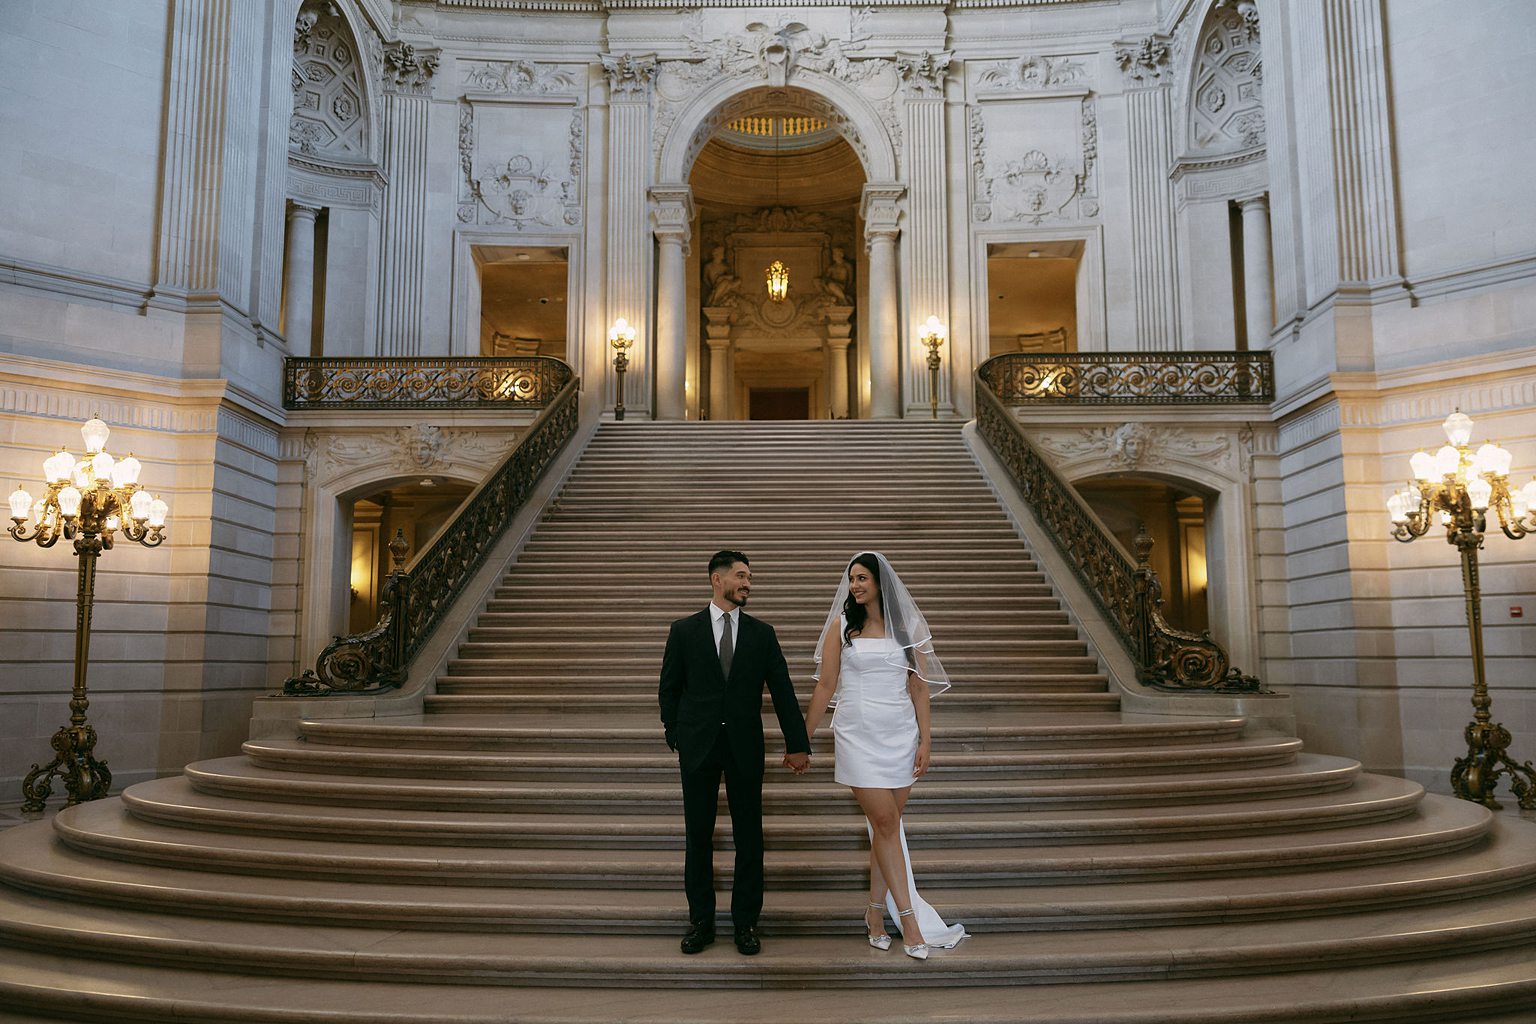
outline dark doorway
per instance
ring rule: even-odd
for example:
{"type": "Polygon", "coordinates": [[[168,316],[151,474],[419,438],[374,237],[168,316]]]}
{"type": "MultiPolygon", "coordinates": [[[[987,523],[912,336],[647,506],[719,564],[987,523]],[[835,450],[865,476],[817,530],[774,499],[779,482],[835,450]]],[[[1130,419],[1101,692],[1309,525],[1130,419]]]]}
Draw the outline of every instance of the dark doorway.
{"type": "Polygon", "coordinates": [[[789,389],[766,389],[752,388],[749,397],[749,419],[754,420],[809,420],[810,408],[809,388],[789,389]]]}

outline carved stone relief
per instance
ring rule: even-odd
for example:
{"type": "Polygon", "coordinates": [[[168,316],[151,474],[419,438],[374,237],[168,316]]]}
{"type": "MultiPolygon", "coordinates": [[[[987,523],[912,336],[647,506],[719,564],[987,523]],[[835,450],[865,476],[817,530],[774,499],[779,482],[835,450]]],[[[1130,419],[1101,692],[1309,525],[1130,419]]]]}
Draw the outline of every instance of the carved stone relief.
{"type": "Polygon", "coordinates": [[[473,60],[460,62],[462,86],[467,90],[493,94],[528,95],[577,94],[585,77],[584,69],[578,66],[564,66],[525,60],[473,60]]]}
{"type": "Polygon", "coordinates": [[[289,151],[355,162],[368,157],[368,120],[365,102],[366,93],[358,51],[347,24],[332,3],[306,3],[295,22],[291,78],[293,103],[289,124],[289,151]]]}
{"type": "Polygon", "coordinates": [[[384,47],[379,62],[379,72],[387,87],[403,94],[424,95],[430,91],[431,82],[440,65],[440,49],[419,49],[407,43],[398,42],[384,47]]]}
{"type": "Polygon", "coordinates": [[[1168,37],[1152,35],[1135,42],[1117,45],[1114,51],[1115,58],[1123,74],[1130,83],[1146,85],[1159,84],[1171,74],[1171,60],[1173,53],[1168,37]]]}
{"type": "Polygon", "coordinates": [[[657,72],[657,62],[653,55],[637,57],[627,53],[620,55],[601,54],[601,62],[608,80],[610,93],[616,98],[642,99],[646,97],[657,72]]]}
{"type": "MultiPolygon", "coordinates": [[[[798,71],[809,71],[828,75],[856,88],[879,114],[896,148],[900,149],[902,130],[895,100],[901,80],[894,59],[859,57],[869,37],[866,25],[873,11],[868,7],[853,10],[846,39],[819,32],[782,14],[773,24],[756,20],[747,23],[743,32],[708,37],[703,10],[694,9],[684,34],[693,57],[659,62],[656,69],[656,106],[653,118],[653,149],[659,153],[684,105],[704,87],[727,77],[754,80],[775,88],[790,85],[798,71]]],[[[867,149],[847,117],[826,101],[792,92],[783,95],[822,117],[839,130],[867,164],[867,149]]],[[[718,112],[690,139],[690,158],[727,118],[718,112]]]]}
{"type": "Polygon", "coordinates": [[[1073,103],[1072,97],[1027,101],[1030,110],[1042,124],[1054,121],[1052,135],[1058,139],[1071,138],[1077,152],[1050,152],[1038,147],[999,153],[988,143],[987,109],[997,109],[997,104],[973,105],[968,118],[968,136],[973,183],[972,216],[975,221],[1016,221],[1039,225],[1049,220],[1074,220],[1097,217],[1100,212],[1097,169],[1098,139],[1096,108],[1091,94],[1073,103]],[[1045,108],[1044,103],[1056,103],[1061,109],[1045,108]],[[1075,114],[1075,126],[1066,120],[1075,114]]]}
{"type": "Polygon", "coordinates": [[[774,207],[706,221],[700,227],[706,258],[701,269],[701,302],[710,309],[730,311],[725,315],[734,336],[802,334],[823,323],[828,307],[842,307],[846,314],[854,299],[854,268],[849,256],[854,228],[852,218],[829,211],[802,211],[794,208],[774,207]],[[782,302],[768,300],[759,266],[743,266],[741,253],[767,250],[794,252],[804,260],[792,271],[790,296],[782,302]],[[815,273],[806,280],[805,271],[813,265],[815,273]]]}
{"type": "Polygon", "coordinates": [[[1257,13],[1251,2],[1229,2],[1213,7],[1200,34],[1188,105],[1191,150],[1196,153],[1257,148],[1265,144],[1265,119],[1262,98],[1262,61],[1257,13]]]}
{"type": "Polygon", "coordinates": [[[1132,470],[1157,465],[1170,459],[1213,463],[1224,469],[1230,469],[1233,462],[1233,439],[1225,434],[1199,434],[1175,427],[1153,426],[1134,420],[1111,427],[1082,428],[1068,434],[1041,434],[1036,441],[1051,455],[1069,462],[1090,458],[1106,458],[1112,466],[1132,470]]]}
{"type": "Polygon", "coordinates": [[[1039,91],[1077,86],[1087,80],[1087,70],[1082,62],[1063,57],[1028,56],[982,65],[975,79],[979,92],[1002,93],[1039,91]]]}
{"type": "MultiPolygon", "coordinates": [[[[323,483],[364,466],[411,473],[455,464],[480,470],[505,453],[509,442],[508,435],[480,431],[445,428],[430,423],[361,435],[331,435],[320,447],[318,474],[323,483]]],[[[306,466],[315,449],[306,438],[306,466]]],[[[315,472],[307,469],[306,476],[315,472]]]]}
{"type": "Polygon", "coordinates": [[[942,98],[948,69],[953,58],[952,52],[932,53],[924,50],[921,54],[897,54],[896,59],[898,73],[908,96],[935,98],[942,98]]]}
{"type": "MultiPolygon", "coordinates": [[[[517,231],[532,228],[568,229],[581,224],[580,186],[583,164],[585,120],[581,109],[571,110],[563,132],[555,128],[553,119],[567,116],[565,108],[543,105],[531,110],[513,107],[524,130],[493,133],[497,141],[505,140],[502,149],[491,156],[479,148],[476,103],[466,102],[461,105],[459,129],[460,180],[457,217],[461,223],[509,226],[517,231]]],[[[491,109],[503,106],[492,102],[491,109]]]]}

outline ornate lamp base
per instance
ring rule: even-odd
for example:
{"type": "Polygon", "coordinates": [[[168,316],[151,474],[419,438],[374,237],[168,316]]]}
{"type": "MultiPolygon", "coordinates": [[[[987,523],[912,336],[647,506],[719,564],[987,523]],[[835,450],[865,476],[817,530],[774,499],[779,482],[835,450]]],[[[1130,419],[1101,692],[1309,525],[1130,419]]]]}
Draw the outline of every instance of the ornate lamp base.
{"type": "Polygon", "coordinates": [[[1522,809],[1536,809],[1536,768],[1530,761],[1520,764],[1507,755],[1507,747],[1512,739],[1510,732],[1499,723],[1487,723],[1474,720],[1466,727],[1465,736],[1469,753],[1455,762],[1451,774],[1451,785],[1456,796],[1497,810],[1502,806],[1493,796],[1500,775],[1509,775],[1512,789],[1522,809]]]}
{"type": "Polygon", "coordinates": [[[105,763],[95,759],[93,752],[97,736],[91,725],[62,726],[52,737],[51,744],[58,754],[49,765],[35,765],[24,779],[22,787],[24,799],[21,810],[25,813],[41,813],[52,790],[52,777],[58,777],[63,780],[68,797],[66,807],[107,796],[112,777],[105,763]]]}

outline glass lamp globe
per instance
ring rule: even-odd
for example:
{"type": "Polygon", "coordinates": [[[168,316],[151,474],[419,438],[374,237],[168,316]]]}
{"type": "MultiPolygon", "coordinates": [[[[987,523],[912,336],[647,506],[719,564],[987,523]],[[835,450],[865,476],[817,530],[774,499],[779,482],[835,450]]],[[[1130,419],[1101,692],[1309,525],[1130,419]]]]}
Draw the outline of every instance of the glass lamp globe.
{"type": "Polygon", "coordinates": [[[1457,409],[1442,423],[1448,439],[1452,445],[1461,446],[1467,445],[1471,436],[1473,424],[1472,420],[1457,409]]]}

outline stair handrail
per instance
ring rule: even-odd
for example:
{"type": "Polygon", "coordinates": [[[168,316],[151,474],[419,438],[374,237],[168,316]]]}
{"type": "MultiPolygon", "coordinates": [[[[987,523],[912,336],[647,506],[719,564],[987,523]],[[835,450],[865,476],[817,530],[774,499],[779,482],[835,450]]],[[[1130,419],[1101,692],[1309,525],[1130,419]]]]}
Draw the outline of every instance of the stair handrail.
{"type": "Polygon", "coordinates": [[[290,696],[359,695],[380,693],[403,685],[413,657],[437,628],[493,546],[533,492],[541,477],[577,430],[579,378],[564,363],[567,379],[517,442],[462,503],[430,543],[406,565],[404,559],[408,546],[400,529],[389,545],[393,567],[380,592],[381,616],[375,625],[362,633],[335,637],[320,653],[313,668],[285,681],[283,693],[290,696]]]}
{"type": "Polygon", "coordinates": [[[1022,426],[991,385],[989,372],[1007,354],[984,362],[975,375],[977,429],[1002,464],[1017,489],[1105,617],[1135,665],[1139,681],[1160,690],[1211,693],[1268,693],[1257,678],[1231,666],[1227,651],[1206,632],[1195,634],[1172,627],[1162,614],[1162,584],[1148,562],[1153,539],[1139,526],[1134,559],[1105,527],[1078,491],[1063,479],[1028,440],[1022,426]]]}

